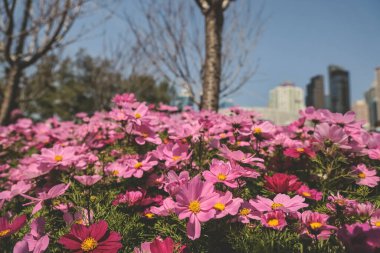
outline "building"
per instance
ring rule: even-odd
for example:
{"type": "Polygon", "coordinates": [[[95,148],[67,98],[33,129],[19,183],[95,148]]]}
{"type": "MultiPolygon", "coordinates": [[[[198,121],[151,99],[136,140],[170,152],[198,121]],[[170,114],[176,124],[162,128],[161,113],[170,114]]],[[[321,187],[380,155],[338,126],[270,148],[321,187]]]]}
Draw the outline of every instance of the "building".
{"type": "Polygon", "coordinates": [[[188,106],[193,107],[194,104],[192,99],[191,96],[190,92],[183,88],[178,92],[178,93],[176,97],[173,102],[173,105],[178,107],[181,110],[188,106]]]}
{"type": "Polygon", "coordinates": [[[353,105],[351,109],[355,112],[356,116],[356,120],[360,121],[364,121],[366,124],[364,125],[368,127],[369,123],[369,109],[367,104],[365,100],[357,100],[353,105]]]}
{"type": "Polygon", "coordinates": [[[372,129],[380,128],[380,67],[375,68],[375,78],[370,89],[365,93],[365,99],[368,106],[368,115],[370,127],[372,129]]]}
{"type": "Polygon", "coordinates": [[[329,109],[333,112],[345,113],[350,110],[350,91],[349,76],[349,72],[342,68],[336,65],[330,65],[328,68],[329,75],[330,107],[329,109]]]}
{"type": "Polygon", "coordinates": [[[312,106],[318,109],[326,108],[325,98],[324,85],[324,79],[322,75],[319,75],[312,77],[309,84],[307,84],[307,88],[306,93],[307,91],[306,98],[306,106],[312,106]]]}
{"type": "Polygon", "coordinates": [[[299,110],[305,109],[304,97],[304,93],[302,88],[296,86],[291,82],[284,82],[284,83],[271,90],[269,96],[269,108],[284,112],[294,113],[298,114],[299,110]]]}

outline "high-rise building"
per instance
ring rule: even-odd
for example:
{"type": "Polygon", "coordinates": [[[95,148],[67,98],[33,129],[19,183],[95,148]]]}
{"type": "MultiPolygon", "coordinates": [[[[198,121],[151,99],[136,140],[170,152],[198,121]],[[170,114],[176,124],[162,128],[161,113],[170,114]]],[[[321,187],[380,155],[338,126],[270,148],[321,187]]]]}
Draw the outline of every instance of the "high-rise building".
{"type": "Polygon", "coordinates": [[[296,86],[291,82],[285,82],[270,91],[269,102],[269,108],[276,109],[280,111],[294,113],[298,113],[298,111],[305,108],[304,97],[304,93],[302,88],[296,86]]]}
{"type": "Polygon", "coordinates": [[[329,75],[330,105],[329,109],[333,112],[345,113],[350,110],[350,92],[349,75],[348,71],[338,66],[334,65],[330,65],[328,68],[329,75]]]}
{"type": "Polygon", "coordinates": [[[310,83],[307,86],[306,102],[306,106],[312,106],[318,109],[325,108],[326,108],[325,98],[324,89],[324,79],[322,75],[318,75],[313,77],[310,79],[310,83]]]}
{"type": "Polygon", "coordinates": [[[375,78],[370,89],[365,93],[365,96],[366,102],[368,106],[368,112],[370,127],[371,129],[375,129],[380,127],[380,67],[375,68],[375,78]]]}
{"type": "Polygon", "coordinates": [[[365,100],[361,99],[363,100],[357,100],[353,105],[351,109],[355,112],[356,116],[356,120],[361,121],[365,121],[363,122],[369,123],[369,118],[368,111],[369,113],[368,106],[365,100]]]}

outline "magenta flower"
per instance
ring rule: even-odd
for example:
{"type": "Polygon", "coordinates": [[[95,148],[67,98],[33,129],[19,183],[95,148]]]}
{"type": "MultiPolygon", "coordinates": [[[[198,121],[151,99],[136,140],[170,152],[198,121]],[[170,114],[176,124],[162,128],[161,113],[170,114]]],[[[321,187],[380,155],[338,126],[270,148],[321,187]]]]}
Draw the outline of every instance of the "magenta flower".
{"type": "Polygon", "coordinates": [[[122,248],[122,244],[120,243],[121,237],[118,233],[113,231],[109,231],[107,221],[102,220],[97,223],[95,223],[88,227],[83,225],[76,224],[72,225],[70,233],[63,236],[59,239],[58,243],[62,245],[65,249],[80,253],[84,252],[99,253],[107,252],[112,253],[116,253],[122,248]]]}
{"type": "Polygon", "coordinates": [[[39,217],[33,221],[31,225],[31,229],[30,233],[24,236],[23,240],[17,242],[14,248],[13,253],[44,253],[47,248],[49,244],[49,239],[48,235],[45,234],[45,221],[43,217],[39,217]]]}
{"type": "Polygon", "coordinates": [[[91,186],[95,184],[102,179],[102,176],[98,175],[84,175],[82,176],[74,176],[74,180],[75,179],[80,183],[86,186],[91,186]]]}
{"type": "Polygon", "coordinates": [[[315,157],[316,155],[316,154],[311,148],[305,147],[298,147],[296,148],[289,148],[285,149],[284,154],[286,156],[294,158],[298,158],[302,155],[305,154],[310,157],[315,157]]]}
{"type": "Polygon", "coordinates": [[[173,241],[170,237],[168,237],[164,240],[160,239],[162,238],[156,238],[151,244],[150,242],[150,247],[151,253],[173,253],[174,251],[175,245],[173,241]]]}
{"type": "Polygon", "coordinates": [[[354,173],[355,173],[357,178],[356,183],[359,185],[364,185],[369,187],[373,187],[377,186],[379,181],[380,181],[380,177],[376,176],[377,173],[375,169],[370,170],[370,169],[367,168],[365,164],[360,164],[355,167],[354,168],[354,173]]]}
{"type": "Polygon", "coordinates": [[[378,210],[375,210],[373,214],[371,216],[370,220],[370,224],[375,228],[380,228],[380,209],[376,209],[378,210]]]}
{"type": "Polygon", "coordinates": [[[32,211],[32,214],[34,214],[40,210],[41,210],[44,201],[55,198],[64,194],[69,187],[70,183],[66,185],[64,184],[59,184],[52,187],[48,192],[44,192],[38,193],[38,197],[36,198],[24,194],[20,194],[24,197],[32,201],[26,204],[24,204],[24,206],[28,205],[35,204],[35,206],[32,211]]]}
{"type": "Polygon", "coordinates": [[[318,191],[314,189],[310,189],[308,186],[304,185],[303,185],[295,192],[300,195],[306,198],[316,200],[318,201],[322,199],[322,192],[318,192],[318,191]]]}
{"type": "Polygon", "coordinates": [[[12,185],[10,190],[0,192],[0,200],[4,199],[8,201],[9,201],[16,196],[21,194],[25,193],[30,190],[32,185],[23,181],[18,181],[17,183],[12,185]]]}
{"type": "Polygon", "coordinates": [[[380,229],[372,229],[368,223],[355,223],[350,225],[346,223],[337,233],[338,237],[343,243],[348,251],[353,253],[356,252],[376,252],[375,250],[380,247],[380,243],[379,239],[380,235],[380,229]]]}
{"type": "Polygon", "coordinates": [[[229,214],[230,215],[236,215],[238,212],[241,205],[244,201],[240,198],[235,198],[234,200],[232,193],[228,191],[224,193],[220,193],[220,195],[213,207],[216,211],[215,219],[216,218],[222,218],[229,214]]]}
{"type": "Polygon", "coordinates": [[[245,224],[250,223],[250,219],[259,220],[261,220],[261,213],[254,208],[249,202],[245,201],[241,204],[241,205],[239,210],[237,214],[238,215],[237,220],[238,222],[245,223],[245,224]]]}
{"type": "Polygon", "coordinates": [[[329,219],[329,216],[325,214],[317,213],[319,212],[314,212],[307,210],[308,211],[304,211],[301,215],[302,226],[303,228],[301,234],[305,235],[314,239],[328,239],[328,238],[331,234],[331,230],[336,230],[336,227],[327,224],[327,220],[329,219]]]}
{"type": "Polygon", "coordinates": [[[20,215],[22,216],[15,217],[11,223],[9,223],[8,219],[5,217],[0,217],[0,239],[4,237],[7,237],[13,234],[19,230],[25,225],[26,219],[26,215],[20,215]]]}
{"type": "Polygon", "coordinates": [[[206,181],[214,184],[217,183],[221,183],[232,188],[237,188],[238,184],[236,180],[239,176],[239,174],[235,171],[233,169],[230,162],[225,162],[215,159],[213,159],[209,171],[204,171],[203,174],[202,174],[206,181]]]}
{"type": "Polygon", "coordinates": [[[306,200],[302,197],[297,195],[292,198],[290,198],[290,196],[283,194],[277,194],[274,198],[273,200],[264,197],[258,196],[254,201],[253,199],[248,202],[257,210],[261,212],[268,212],[276,210],[281,210],[287,213],[290,213],[295,212],[302,208],[309,206],[308,205],[308,204],[303,202],[306,200]]]}
{"type": "Polygon", "coordinates": [[[282,193],[293,192],[297,190],[301,187],[302,183],[302,182],[298,181],[298,177],[294,175],[290,175],[283,173],[276,173],[272,176],[264,176],[266,182],[265,183],[265,187],[266,189],[275,193],[282,193]]]}
{"type": "Polygon", "coordinates": [[[214,186],[210,183],[205,183],[201,180],[199,175],[190,180],[187,184],[182,185],[175,197],[176,199],[176,204],[175,211],[180,219],[190,218],[187,224],[187,234],[190,239],[194,240],[200,237],[201,231],[201,222],[205,222],[211,219],[215,216],[216,211],[213,207],[218,199],[218,194],[214,192],[214,186]]]}
{"type": "Polygon", "coordinates": [[[272,228],[276,230],[281,230],[287,225],[284,212],[283,212],[279,210],[274,210],[276,211],[269,212],[261,216],[261,223],[266,227],[272,228]]]}

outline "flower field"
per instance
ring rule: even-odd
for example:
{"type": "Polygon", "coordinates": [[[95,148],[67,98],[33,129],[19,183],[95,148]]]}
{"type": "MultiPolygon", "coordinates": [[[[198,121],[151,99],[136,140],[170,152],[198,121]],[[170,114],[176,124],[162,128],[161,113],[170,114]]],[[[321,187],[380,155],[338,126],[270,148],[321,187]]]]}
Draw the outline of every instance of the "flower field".
{"type": "Polygon", "coordinates": [[[378,172],[380,168],[380,134],[365,131],[352,112],[342,114],[308,108],[300,113],[300,119],[287,126],[275,126],[271,122],[259,120],[255,113],[233,108],[229,116],[210,112],[196,112],[189,108],[179,113],[175,107],[163,105],[156,106],[137,101],[132,93],[114,96],[112,109],[108,112],[98,112],[91,116],[81,113],[72,121],[62,122],[54,118],[35,123],[23,117],[14,124],[0,128],[0,252],[28,253],[57,252],[132,252],[136,253],[211,252],[380,252],[380,193],[378,172]]]}

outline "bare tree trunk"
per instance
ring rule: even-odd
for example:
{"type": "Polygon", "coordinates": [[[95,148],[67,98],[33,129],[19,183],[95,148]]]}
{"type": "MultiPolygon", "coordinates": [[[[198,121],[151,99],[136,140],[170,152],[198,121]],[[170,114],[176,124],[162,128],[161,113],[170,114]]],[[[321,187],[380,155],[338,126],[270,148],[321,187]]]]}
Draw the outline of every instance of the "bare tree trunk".
{"type": "Polygon", "coordinates": [[[17,108],[17,99],[19,88],[20,79],[22,74],[21,70],[16,66],[12,66],[8,71],[6,81],[6,83],[3,95],[3,99],[1,104],[0,117],[0,125],[8,124],[10,122],[11,116],[11,112],[15,109],[17,108]]]}
{"type": "Polygon", "coordinates": [[[205,38],[206,54],[205,61],[203,69],[203,90],[201,107],[202,109],[218,111],[219,101],[220,86],[221,76],[221,60],[222,40],[223,18],[224,20],[222,5],[217,3],[215,3],[210,5],[210,9],[205,13],[205,31],[206,35],[205,38]]]}

